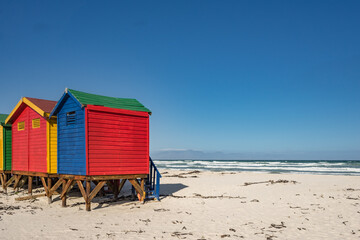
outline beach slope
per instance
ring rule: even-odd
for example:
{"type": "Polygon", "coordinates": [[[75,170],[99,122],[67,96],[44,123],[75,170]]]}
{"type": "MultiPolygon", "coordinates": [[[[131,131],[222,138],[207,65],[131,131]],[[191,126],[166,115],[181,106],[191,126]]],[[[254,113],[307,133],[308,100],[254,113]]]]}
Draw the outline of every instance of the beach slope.
{"type": "MultiPolygon", "coordinates": [[[[295,174],[237,173],[226,172],[170,171],[165,170],[163,174],[161,189],[161,201],[148,201],[144,204],[130,200],[128,196],[113,203],[111,194],[94,198],[91,212],[86,212],[80,193],[74,190],[70,195],[67,208],[61,208],[61,201],[58,197],[48,206],[46,197],[18,202],[14,198],[25,195],[26,190],[15,194],[11,188],[8,194],[0,193],[0,239],[25,239],[34,238],[57,239],[69,238],[82,239],[360,239],[360,176],[342,176],[295,174]]],[[[129,195],[129,184],[122,194],[129,195]]]]}

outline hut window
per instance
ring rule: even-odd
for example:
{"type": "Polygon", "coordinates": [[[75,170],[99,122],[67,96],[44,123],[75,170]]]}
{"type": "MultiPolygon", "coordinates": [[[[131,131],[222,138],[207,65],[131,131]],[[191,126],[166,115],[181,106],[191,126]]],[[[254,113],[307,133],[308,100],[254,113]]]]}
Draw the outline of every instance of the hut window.
{"type": "Polygon", "coordinates": [[[18,131],[21,131],[25,129],[25,122],[18,122],[18,131]]]}
{"type": "Polygon", "coordinates": [[[75,124],[76,118],[76,112],[74,111],[70,112],[69,111],[66,115],[66,125],[70,125],[75,124]]]}
{"type": "Polygon", "coordinates": [[[32,122],[32,128],[40,128],[40,118],[36,118],[38,119],[33,119],[32,122]]]}

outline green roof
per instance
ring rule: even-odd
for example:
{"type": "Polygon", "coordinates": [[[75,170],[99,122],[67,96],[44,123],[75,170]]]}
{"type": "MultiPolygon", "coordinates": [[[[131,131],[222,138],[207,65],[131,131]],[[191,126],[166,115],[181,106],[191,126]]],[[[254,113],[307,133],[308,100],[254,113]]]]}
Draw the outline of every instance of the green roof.
{"type": "Polygon", "coordinates": [[[6,119],[8,116],[7,114],[0,114],[0,124],[4,124],[6,119]]]}
{"type": "Polygon", "coordinates": [[[113,108],[130,110],[137,111],[147,112],[151,113],[151,111],[135,99],[110,97],[93,94],[83,92],[70,89],[68,89],[68,93],[69,92],[83,105],[94,105],[108,107],[113,108]]]}

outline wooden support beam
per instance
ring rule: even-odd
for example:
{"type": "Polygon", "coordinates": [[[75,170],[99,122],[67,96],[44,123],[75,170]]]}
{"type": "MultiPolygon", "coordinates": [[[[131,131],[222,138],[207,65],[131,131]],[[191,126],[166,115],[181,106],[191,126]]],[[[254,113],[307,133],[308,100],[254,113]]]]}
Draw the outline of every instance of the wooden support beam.
{"type": "Polygon", "coordinates": [[[66,184],[65,187],[62,192],[60,196],[60,198],[63,198],[67,194],[69,189],[73,182],[73,179],[69,179],[66,184]]]}
{"type": "Polygon", "coordinates": [[[136,179],[129,179],[129,181],[134,187],[136,191],[139,195],[139,200],[142,201],[143,201],[144,198],[145,200],[144,192],[143,190],[136,179]]]}
{"type": "Polygon", "coordinates": [[[66,196],[68,192],[71,189],[69,189],[73,182],[73,179],[69,179],[64,187],[64,183],[63,185],[63,189],[61,194],[60,197],[62,200],[62,207],[66,207],[66,196]]]}
{"type": "Polygon", "coordinates": [[[23,187],[26,182],[27,182],[28,178],[25,176],[24,178],[23,176],[19,183],[18,187],[21,188],[23,187]]]}
{"type": "Polygon", "coordinates": [[[41,193],[41,194],[30,195],[22,197],[15,198],[16,201],[20,201],[33,199],[45,196],[47,195],[45,193],[41,193]]]}
{"type": "Polygon", "coordinates": [[[47,173],[36,172],[22,171],[12,171],[13,174],[28,176],[36,176],[49,177],[49,174],[47,173]]]}
{"type": "Polygon", "coordinates": [[[49,193],[47,185],[44,177],[40,177],[42,183],[45,190],[47,197],[49,194],[49,193]]]}
{"type": "Polygon", "coordinates": [[[58,180],[54,185],[49,191],[49,193],[50,197],[55,194],[56,191],[63,182],[64,181],[63,178],[59,178],[58,180]]]}
{"type": "Polygon", "coordinates": [[[100,181],[90,194],[88,198],[88,201],[91,201],[102,188],[105,185],[106,181],[100,181]]]}
{"type": "Polygon", "coordinates": [[[7,192],[7,184],[6,186],[7,180],[7,176],[6,172],[3,176],[3,182],[4,180],[3,184],[4,182],[3,187],[3,189],[6,194],[7,192]]]}
{"type": "Polygon", "coordinates": [[[48,204],[51,204],[52,200],[52,195],[50,193],[51,188],[52,184],[52,180],[49,176],[49,178],[47,178],[47,182],[48,194],[47,193],[48,200],[48,204]]]}
{"type": "Polygon", "coordinates": [[[127,179],[122,179],[118,188],[118,189],[119,194],[122,189],[127,179]]]}
{"type": "Polygon", "coordinates": [[[15,180],[13,189],[14,187],[15,191],[18,187],[18,184],[22,176],[20,175],[15,175],[15,180]]]}
{"type": "Polygon", "coordinates": [[[91,211],[91,204],[89,200],[89,197],[91,189],[91,183],[90,181],[86,181],[86,203],[85,201],[86,205],[86,211],[91,211]]]}
{"type": "Polygon", "coordinates": [[[108,180],[106,183],[109,188],[110,188],[113,193],[115,192],[114,185],[115,182],[112,180],[108,180]]]}
{"type": "Polygon", "coordinates": [[[87,196],[85,190],[81,181],[79,180],[76,181],[76,182],[84,199],[86,203],[87,200],[87,196]]]}
{"type": "Polygon", "coordinates": [[[31,196],[32,194],[32,181],[33,177],[32,176],[28,176],[28,192],[31,196]]]}
{"type": "MultiPolygon", "coordinates": [[[[66,207],[66,194],[65,197],[61,198],[62,202],[62,207],[66,207]]],[[[64,191],[66,185],[66,181],[67,180],[63,179],[62,184],[62,191],[64,191]]]]}
{"type": "Polygon", "coordinates": [[[5,183],[3,175],[3,173],[0,174],[0,179],[3,190],[5,187],[5,183]]]}
{"type": "Polygon", "coordinates": [[[141,180],[141,188],[143,192],[143,196],[141,200],[144,204],[144,202],[146,197],[145,186],[145,180],[143,177],[141,180]]]}
{"type": "Polygon", "coordinates": [[[14,175],[6,182],[5,186],[8,187],[10,184],[11,186],[11,184],[15,179],[15,175],[14,175]]]}
{"type": "Polygon", "coordinates": [[[119,180],[114,180],[113,187],[113,189],[114,197],[113,197],[115,201],[118,199],[119,190],[118,186],[119,184],[119,180]]]}

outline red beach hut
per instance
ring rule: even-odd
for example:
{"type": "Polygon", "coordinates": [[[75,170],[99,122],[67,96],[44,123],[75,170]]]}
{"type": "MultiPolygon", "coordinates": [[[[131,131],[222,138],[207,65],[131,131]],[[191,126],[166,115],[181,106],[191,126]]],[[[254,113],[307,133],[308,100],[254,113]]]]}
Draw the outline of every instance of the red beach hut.
{"type": "Polygon", "coordinates": [[[56,147],[57,143],[56,117],[49,118],[50,113],[56,104],[58,102],[33,98],[23,97],[9,115],[5,122],[6,124],[11,123],[13,127],[12,128],[12,171],[38,172],[43,173],[57,173],[57,161],[56,157],[57,153],[56,147]]]}

